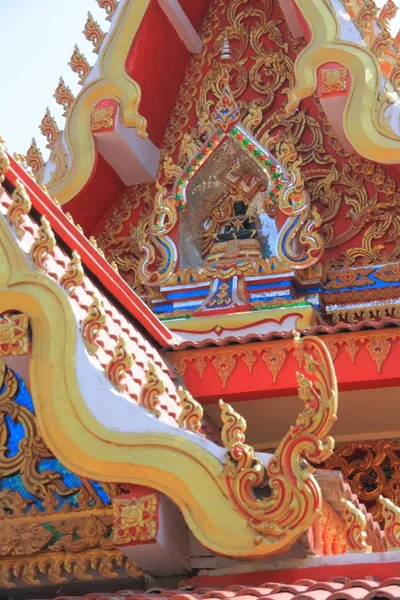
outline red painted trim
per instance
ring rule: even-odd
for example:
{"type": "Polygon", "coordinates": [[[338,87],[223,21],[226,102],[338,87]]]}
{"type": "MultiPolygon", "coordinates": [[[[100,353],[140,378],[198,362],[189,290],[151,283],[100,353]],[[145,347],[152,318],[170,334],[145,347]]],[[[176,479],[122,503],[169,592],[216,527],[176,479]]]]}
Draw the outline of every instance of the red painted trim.
{"type": "Polygon", "coordinates": [[[300,564],[297,568],[261,571],[248,573],[214,576],[197,576],[180,582],[180,586],[204,587],[218,589],[224,588],[228,586],[240,584],[248,586],[253,585],[259,585],[268,582],[290,584],[302,579],[308,579],[318,581],[328,581],[336,577],[347,577],[351,579],[363,579],[372,577],[378,581],[384,581],[384,580],[398,575],[400,571],[400,555],[399,562],[378,563],[367,563],[340,565],[326,565],[318,567],[301,567],[300,564]]]}
{"type": "Polygon", "coordinates": [[[7,179],[15,186],[17,178],[21,180],[28,191],[32,205],[40,214],[46,216],[56,234],[72,249],[78,252],[83,263],[100,282],[105,288],[147,331],[157,342],[164,346],[170,345],[173,340],[173,335],[158,319],[135,293],[110,265],[93,247],[86,237],[77,230],[75,226],[67,218],[62,210],[58,207],[52,201],[7,151],[10,162],[10,167],[6,174],[7,179]]]}

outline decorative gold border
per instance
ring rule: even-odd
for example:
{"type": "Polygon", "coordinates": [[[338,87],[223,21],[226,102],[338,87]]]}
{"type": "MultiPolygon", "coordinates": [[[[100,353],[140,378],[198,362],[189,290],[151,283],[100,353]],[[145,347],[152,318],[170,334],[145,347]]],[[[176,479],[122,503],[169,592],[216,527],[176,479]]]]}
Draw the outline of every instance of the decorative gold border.
{"type": "Polygon", "coordinates": [[[73,198],[86,184],[92,172],[95,161],[95,147],[93,138],[90,128],[90,115],[93,108],[99,101],[105,98],[110,98],[118,101],[121,110],[120,117],[123,124],[128,127],[135,127],[140,136],[146,138],[146,121],[139,113],[139,105],[141,97],[140,86],[126,74],[125,67],[125,61],[132,43],[147,10],[150,0],[135,0],[135,2],[125,2],[120,11],[105,42],[104,48],[94,68],[99,71],[99,76],[95,79],[86,84],[71,106],[66,122],[64,133],[64,139],[68,149],[68,170],[61,180],[47,186],[50,194],[58,199],[60,204],[64,204],[73,198]]]}
{"type": "Polygon", "coordinates": [[[343,115],[343,126],[346,136],[356,151],[362,156],[374,161],[394,164],[400,162],[400,138],[384,123],[384,111],[388,105],[388,92],[381,93],[382,76],[377,59],[368,47],[339,39],[340,27],[338,18],[328,0],[293,0],[311,29],[311,39],[308,45],[299,55],[295,63],[295,72],[297,84],[289,93],[286,111],[291,112],[298,106],[301,100],[311,95],[317,88],[317,69],[325,63],[338,62],[349,71],[351,76],[351,84],[343,115]]]}

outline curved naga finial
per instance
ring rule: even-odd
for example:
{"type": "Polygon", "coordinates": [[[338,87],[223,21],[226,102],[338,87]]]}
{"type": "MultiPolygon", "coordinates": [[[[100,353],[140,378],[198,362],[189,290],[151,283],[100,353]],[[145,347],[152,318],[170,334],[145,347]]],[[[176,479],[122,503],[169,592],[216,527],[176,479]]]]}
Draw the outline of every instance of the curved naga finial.
{"type": "Polygon", "coordinates": [[[255,454],[253,448],[245,443],[246,422],[231,407],[221,401],[223,426],[222,433],[223,444],[228,450],[225,469],[225,477],[232,498],[238,508],[247,516],[249,525],[261,535],[273,538],[290,537],[292,543],[311,525],[321,505],[321,493],[310,469],[305,469],[302,460],[302,456],[316,464],[326,460],[333,451],[334,443],[332,437],[326,437],[336,419],[337,401],[337,388],[333,365],[325,344],[317,337],[309,337],[301,342],[295,338],[295,344],[303,343],[313,354],[305,354],[305,371],[312,376],[312,380],[298,372],[299,395],[305,404],[304,410],[299,416],[294,427],[284,437],[271,461],[265,466],[255,454]]]}
{"type": "Polygon", "coordinates": [[[310,198],[304,188],[304,182],[300,169],[303,160],[298,156],[294,143],[288,140],[282,140],[278,146],[279,157],[287,172],[290,182],[288,186],[282,187],[278,202],[279,210],[288,217],[279,233],[278,246],[278,254],[282,261],[289,264],[293,267],[303,269],[311,266],[317,262],[322,255],[324,246],[323,239],[317,231],[321,223],[321,218],[317,211],[311,207],[310,198]]]}

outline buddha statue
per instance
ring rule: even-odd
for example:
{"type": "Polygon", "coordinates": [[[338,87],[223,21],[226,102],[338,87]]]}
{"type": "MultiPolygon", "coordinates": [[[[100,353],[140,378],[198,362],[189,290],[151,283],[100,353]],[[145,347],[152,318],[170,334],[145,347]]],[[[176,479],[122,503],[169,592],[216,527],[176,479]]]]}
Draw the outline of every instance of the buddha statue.
{"type": "Polygon", "coordinates": [[[236,168],[234,172],[235,180],[231,177],[222,177],[221,181],[225,184],[225,189],[214,205],[204,225],[203,240],[203,256],[207,262],[214,262],[221,259],[232,261],[236,259],[254,257],[260,258],[260,246],[257,236],[257,230],[256,219],[253,213],[249,214],[249,206],[256,194],[266,189],[265,185],[243,169],[238,172],[236,168]]]}

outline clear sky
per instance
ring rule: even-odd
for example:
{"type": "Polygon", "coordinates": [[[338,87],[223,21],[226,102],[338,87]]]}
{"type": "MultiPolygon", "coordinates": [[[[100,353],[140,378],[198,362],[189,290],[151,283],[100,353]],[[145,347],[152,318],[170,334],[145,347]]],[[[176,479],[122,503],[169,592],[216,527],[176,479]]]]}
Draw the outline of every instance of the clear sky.
{"type": "Polygon", "coordinates": [[[0,134],[5,140],[9,149],[13,152],[26,153],[32,137],[36,138],[39,146],[43,150],[46,142],[38,127],[48,105],[60,128],[63,129],[65,120],[62,116],[62,109],[55,101],[53,94],[61,75],[75,95],[79,91],[78,76],[72,72],[68,64],[75,42],[92,65],[97,57],[92,51],[92,46],[82,34],[88,11],[92,12],[94,18],[104,31],[108,30],[109,22],[105,21],[106,13],[100,8],[95,0],[0,0],[1,46],[0,125],[0,134]]]}
{"type": "MultiPolygon", "coordinates": [[[[110,24],[105,20],[106,12],[99,8],[96,0],[0,0],[1,45],[2,47],[0,101],[0,134],[5,140],[9,149],[14,152],[26,153],[32,137],[36,137],[39,147],[44,151],[45,139],[37,128],[48,105],[61,130],[64,123],[61,107],[56,104],[53,95],[61,74],[76,96],[80,88],[77,75],[67,65],[76,42],[90,64],[94,63],[97,56],[92,51],[92,46],[84,37],[82,32],[89,9],[105,32],[110,24]]],[[[394,26],[399,26],[400,9],[394,26]]],[[[377,5],[382,6],[385,0],[376,0],[377,5]]]]}

